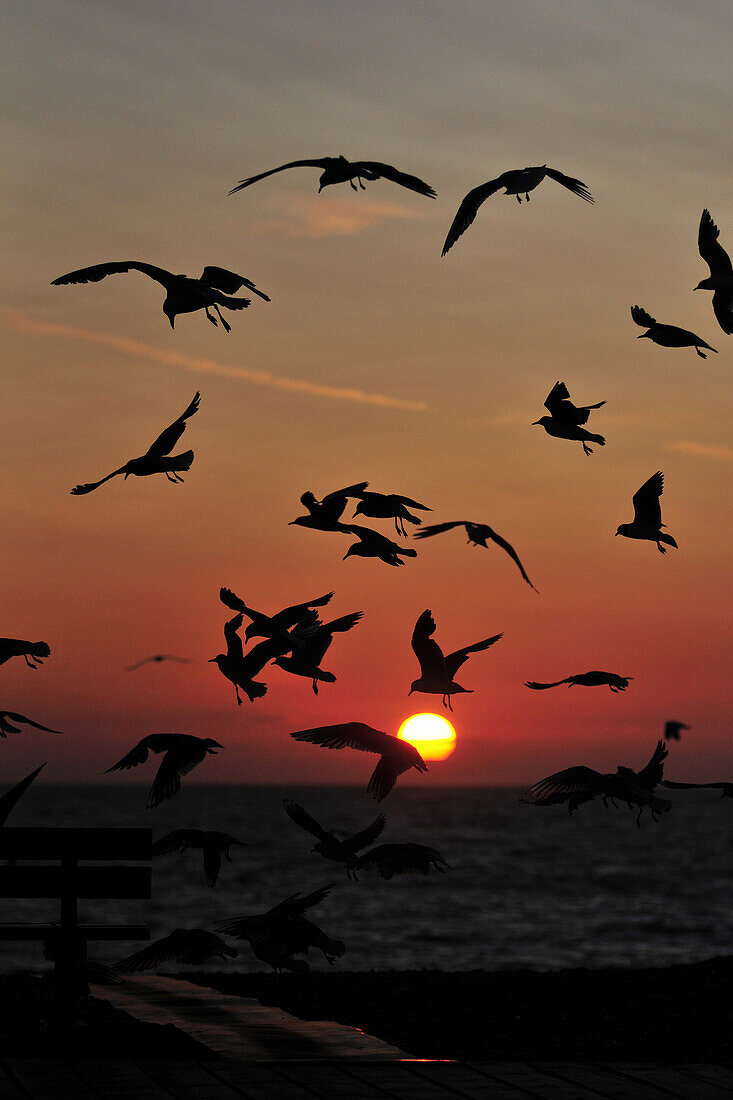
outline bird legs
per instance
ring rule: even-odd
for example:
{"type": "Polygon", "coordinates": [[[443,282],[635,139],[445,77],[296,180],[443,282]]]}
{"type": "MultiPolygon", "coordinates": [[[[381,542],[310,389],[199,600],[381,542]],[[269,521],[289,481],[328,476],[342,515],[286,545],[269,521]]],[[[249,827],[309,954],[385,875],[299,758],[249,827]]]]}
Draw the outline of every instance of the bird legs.
{"type": "Polygon", "coordinates": [[[586,455],[590,455],[593,454],[593,450],[586,445],[585,441],[581,441],[583,450],[586,455]]]}
{"type": "MultiPolygon", "coordinates": [[[[521,204],[522,200],[520,195],[517,192],[516,197],[517,201],[521,204]]],[[[530,195],[527,193],[525,193],[525,201],[528,203],[530,200],[530,195]]]]}
{"type": "Polygon", "coordinates": [[[34,670],[42,663],[38,658],[29,659],[29,655],[26,653],[23,654],[26,663],[28,667],[34,670]]]}
{"type": "MultiPolygon", "coordinates": [[[[226,332],[231,332],[231,327],[222,315],[217,304],[213,302],[211,307],[216,311],[219,321],[226,332]]],[[[218,326],[218,322],[209,312],[209,306],[205,306],[205,311],[207,319],[216,327],[218,326]]]]}
{"type": "Polygon", "coordinates": [[[356,191],[360,188],[363,190],[366,190],[365,185],[364,185],[360,176],[356,176],[358,182],[359,188],[355,184],[352,177],[349,182],[352,189],[356,191]]]}
{"type": "Polygon", "coordinates": [[[167,479],[174,484],[183,483],[184,479],[178,476],[178,474],[174,471],[169,471],[165,470],[167,471],[163,471],[167,479]],[[173,476],[170,476],[172,472],[173,476]]]}
{"type": "Polygon", "coordinates": [[[442,703],[444,707],[448,709],[452,712],[453,710],[452,705],[450,701],[450,693],[444,693],[442,699],[442,703]]]}

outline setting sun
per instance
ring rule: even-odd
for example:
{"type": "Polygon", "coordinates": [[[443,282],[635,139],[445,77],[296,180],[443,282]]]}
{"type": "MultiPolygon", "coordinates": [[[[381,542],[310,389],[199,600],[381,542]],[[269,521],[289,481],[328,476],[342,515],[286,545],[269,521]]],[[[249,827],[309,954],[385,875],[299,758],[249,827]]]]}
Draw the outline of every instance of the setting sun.
{"type": "Polygon", "coordinates": [[[398,737],[409,742],[415,746],[425,760],[444,760],[452,754],[456,746],[456,733],[451,723],[445,718],[439,715],[431,713],[421,713],[412,716],[403,722],[398,732],[398,737]]]}

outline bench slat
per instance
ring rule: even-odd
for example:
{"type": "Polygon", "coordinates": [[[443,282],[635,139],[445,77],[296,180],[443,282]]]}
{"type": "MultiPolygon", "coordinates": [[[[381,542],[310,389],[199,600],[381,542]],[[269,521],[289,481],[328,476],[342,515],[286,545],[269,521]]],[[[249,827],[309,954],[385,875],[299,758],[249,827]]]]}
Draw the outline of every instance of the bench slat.
{"type": "MultiPolygon", "coordinates": [[[[88,925],[82,924],[74,927],[86,940],[150,940],[150,928],[144,925],[88,925]]],[[[0,940],[45,940],[51,935],[59,931],[60,924],[0,924],[0,940]]]]}
{"type": "Polygon", "coordinates": [[[11,866],[0,869],[0,898],[59,898],[63,895],[71,894],[81,899],[147,899],[151,897],[151,867],[135,867],[127,866],[111,867],[81,866],[68,869],[58,866],[11,866]]]}
{"type": "Polygon", "coordinates": [[[36,827],[14,828],[2,827],[0,831],[0,859],[53,859],[74,858],[84,860],[141,860],[150,861],[152,857],[152,828],[55,828],[36,827]]]}

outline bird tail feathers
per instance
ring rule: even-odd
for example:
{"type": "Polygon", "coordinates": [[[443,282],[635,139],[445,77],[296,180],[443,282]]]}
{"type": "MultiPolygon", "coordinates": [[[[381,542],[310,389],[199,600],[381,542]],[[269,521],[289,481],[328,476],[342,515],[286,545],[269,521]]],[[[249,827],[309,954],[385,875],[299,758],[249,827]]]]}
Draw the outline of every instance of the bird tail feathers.
{"type": "Polygon", "coordinates": [[[175,456],[166,463],[167,467],[173,471],[188,471],[192,464],[194,458],[194,454],[193,450],[189,450],[179,455],[175,456]]]}

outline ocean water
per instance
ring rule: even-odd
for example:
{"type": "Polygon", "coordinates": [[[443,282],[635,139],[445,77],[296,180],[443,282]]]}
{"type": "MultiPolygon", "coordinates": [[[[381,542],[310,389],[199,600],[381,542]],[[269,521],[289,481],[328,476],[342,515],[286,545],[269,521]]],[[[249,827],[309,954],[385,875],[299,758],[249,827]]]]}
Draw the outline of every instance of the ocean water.
{"type": "MultiPolygon", "coordinates": [[[[367,825],[381,809],[358,787],[205,786],[185,783],[180,795],[154,810],[146,811],[147,786],[36,786],[17,807],[9,825],[153,826],[155,838],[180,827],[219,829],[237,836],[247,846],[232,849],[232,863],[224,863],[216,889],[206,887],[199,850],[159,857],[154,860],[152,901],[80,902],[81,919],[149,922],[155,939],[178,927],[212,928],[221,919],[263,912],[289,894],[335,883],[331,896],[309,915],[329,934],[346,941],[346,955],[334,965],[351,970],[440,968],[450,970],[670,965],[733,953],[733,800],[721,800],[715,791],[669,792],[675,808],[655,824],[646,813],[638,829],[632,811],[588,804],[570,819],[564,806],[540,808],[518,802],[519,790],[500,788],[397,788],[383,805],[388,824],[378,843],[412,841],[436,847],[452,867],[450,872],[423,877],[401,876],[385,883],[374,871],[349,884],[344,871],[310,851],[316,840],[293,824],[282,809],[282,798],[294,798],[327,828],[348,834],[367,825]]],[[[0,900],[0,921],[42,921],[56,917],[55,901],[0,900]]],[[[38,968],[42,953],[40,946],[0,942],[0,969],[38,968]]],[[[237,960],[215,963],[210,969],[263,970],[244,942],[237,960]]],[[[96,944],[94,957],[109,962],[145,945],[96,944]]],[[[311,953],[310,963],[316,969],[329,969],[320,953],[311,953]]]]}

